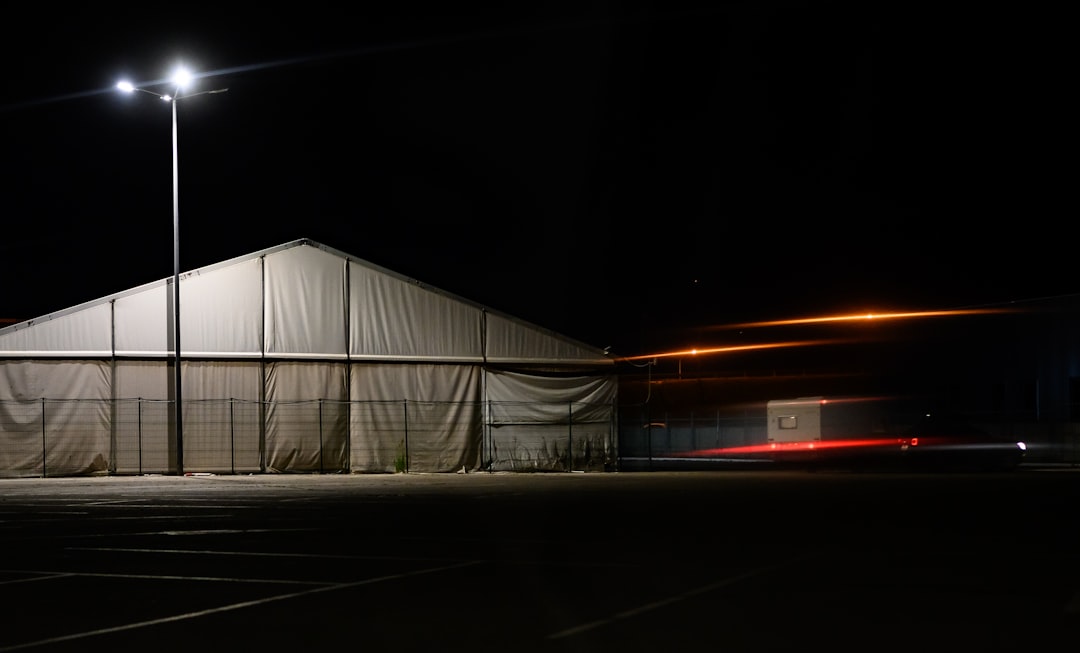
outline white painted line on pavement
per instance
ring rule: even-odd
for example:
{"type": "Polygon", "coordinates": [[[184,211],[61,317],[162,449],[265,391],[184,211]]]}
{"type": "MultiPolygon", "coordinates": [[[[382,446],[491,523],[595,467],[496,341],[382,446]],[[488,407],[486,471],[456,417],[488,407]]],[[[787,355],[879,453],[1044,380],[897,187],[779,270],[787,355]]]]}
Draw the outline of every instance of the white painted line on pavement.
{"type": "MultiPolygon", "coordinates": [[[[286,584],[321,585],[325,586],[335,584],[327,581],[314,581],[279,579],[259,579],[228,577],[172,575],[146,574],[129,574],[98,572],[61,572],[42,570],[20,570],[16,573],[27,573],[40,574],[38,578],[24,580],[48,580],[69,577],[86,577],[119,578],[147,580],[167,580],[225,582],[232,583],[286,584]]],[[[0,570],[1,574],[13,570],[0,570]]]]}
{"type": "Polygon", "coordinates": [[[66,635],[8,646],[0,649],[0,653],[26,649],[60,642],[78,640],[96,636],[196,618],[213,614],[251,607],[272,602],[300,597],[322,592],[338,590],[440,572],[480,564],[479,562],[467,562],[404,573],[320,587],[298,592],[290,593],[203,610],[107,628],[66,635]]]}
{"type": "Polygon", "coordinates": [[[583,624],[548,635],[546,639],[558,639],[578,634],[595,628],[614,623],[619,620],[629,618],[680,601],[689,597],[723,587],[760,574],[775,570],[775,565],[750,571],[714,582],[679,594],[618,613],[610,617],[583,624]]]}
{"type": "Polygon", "coordinates": [[[43,580],[50,580],[75,576],[76,574],[65,572],[51,572],[20,570],[0,570],[0,573],[25,573],[44,574],[28,578],[23,578],[0,581],[0,585],[7,585],[21,583],[42,581],[43,580]]]}
{"type": "Polygon", "coordinates": [[[329,554],[266,552],[211,550],[164,549],[148,548],[93,547],[67,547],[68,550],[135,553],[223,556],[262,557],[289,558],[322,559],[366,560],[432,561],[439,562],[455,561],[460,559],[441,557],[388,556],[342,554],[329,554]]]}

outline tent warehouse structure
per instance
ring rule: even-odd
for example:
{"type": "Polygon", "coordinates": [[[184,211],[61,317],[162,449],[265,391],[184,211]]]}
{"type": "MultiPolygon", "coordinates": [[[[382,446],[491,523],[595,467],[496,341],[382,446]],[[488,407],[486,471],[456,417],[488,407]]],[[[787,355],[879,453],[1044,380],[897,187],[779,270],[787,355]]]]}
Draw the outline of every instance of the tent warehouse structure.
{"type": "Polygon", "coordinates": [[[613,360],[600,350],[405,277],[305,238],[180,275],[182,410],[181,446],[177,448],[173,395],[172,278],[154,282],[0,330],[0,476],[168,473],[353,472],[556,471],[609,469],[616,459],[616,382],[613,360]]]}

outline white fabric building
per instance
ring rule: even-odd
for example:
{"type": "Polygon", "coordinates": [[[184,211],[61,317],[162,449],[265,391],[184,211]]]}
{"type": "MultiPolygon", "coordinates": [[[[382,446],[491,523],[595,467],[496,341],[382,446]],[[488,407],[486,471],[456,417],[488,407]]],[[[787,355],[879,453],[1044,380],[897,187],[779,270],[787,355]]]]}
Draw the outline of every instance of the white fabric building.
{"type": "Polygon", "coordinates": [[[363,472],[512,470],[533,471],[604,470],[616,461],[616,382],[613,360],[602,351],[303,238],[180,275],[182,437],[176,438],[171,386],[174,382],[171,277],[0,329],[0,476],[164,473],[363,472]]]}

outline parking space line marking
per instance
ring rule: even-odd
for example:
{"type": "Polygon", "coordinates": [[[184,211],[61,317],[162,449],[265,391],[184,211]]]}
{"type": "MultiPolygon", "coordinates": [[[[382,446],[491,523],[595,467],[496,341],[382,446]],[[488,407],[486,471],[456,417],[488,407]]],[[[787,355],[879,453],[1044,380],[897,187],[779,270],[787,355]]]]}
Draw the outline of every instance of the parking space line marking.
{"type": "Polygon", "coordinates": [[[583,624],[548,635],[546,639],[558,639],[578,634],[595,628],[614,623],[619,620],[629,618],[682,600],[700,594],[720,588],[773,570],[777,566],[770,566],[753,570],[686,591],[679,594],[618,613],[610,617],[583,624]]]}
{"type": "Polygon", "coordinates": [[[113,547],[67,547],[68,550],[134,553],[153,553],[202,555],[217,556],[269,557],[321,559],[364,560],[441,561],[460,560],[456,558],[436,557],[390,556],[379,556],[371,555],[361,556],[349,554],[326,554],[304,553],[226,551],[222,550],[199,550],[113,547]]]}
{"type": "Polygon", "coordinates": [[[318,587],[302,591],[279,595],[203,610],[127,624],[18,644],[0,648],[0,653],[31,648],[60,642],[76,640],[101,635],[191,619],[213,614],[241,609],[287,599],[297,598],[317,593],[340,590],[388,581],[397,580],[471,566],[482,563],[472,561],[368,579],[347,583],[342,583],[318,587]]]}
{"type": "MultiPolygon", "coordinates": [[[[18,573],[33,573],[42,575],[35,580],[46,580],[67,577],[87,577],[120,578],[154,580],[177,580],[246,583],[275,584],[291,584],[330,585],[335,583],[330,582],[277,579],[253,579],[233,577],[160,575],[152,574],[129,574],[98,572],[59,572],[43,570],[22,570],[18,573]]],[[[0,572],[6,572],[11,570],[0,570],[0,572]]]]}
{"type": "Polygon", "coordinates": [[[6,585],[19,583],[34,582],[68,577],[76,575],[71,573],[63,572],[47,572],[20,570],[0,570],[0,573],[29,573],[42,574],[31,578],[23,578],[0,581],[0,585],[6,585]]]}

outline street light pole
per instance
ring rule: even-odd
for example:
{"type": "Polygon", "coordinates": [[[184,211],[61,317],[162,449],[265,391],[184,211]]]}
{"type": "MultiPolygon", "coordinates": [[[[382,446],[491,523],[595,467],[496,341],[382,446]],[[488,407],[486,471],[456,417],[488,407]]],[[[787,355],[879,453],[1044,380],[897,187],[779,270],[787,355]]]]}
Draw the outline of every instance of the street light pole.
{"type": "Polygon", "coordinates": [[[129,82],[122,81],[117,84],[117,88],[128,93],[139,91],[153,95],[171,104],[172,158],[173,213],[173,273],[172,296],[172,322],[174,353],[174,388],[173,392],[174,424],[174,437],[176,456],[176,475],[184,475],[184,453],[183,446],[181,348],[180,287],[179,191],[178,184],[178,135],[177,104],[178,100],[196,95],[220,93],[229,90],[226,88],[181,95],[182,90],[191,80],[191,74],[182,68],[177,71],[172,80],[176,88],[174,95],[160,94],[135,86],[129,82]]]}
{"type": "Polygon", "coordinates": [[[178,202],[179,198],[178,183],[178,137],[177,104],[175,96],[171,103],[173,214],[173,327],[175,351],[174,358],[174,380],[175,444],[178,476],[184,475],[184,462],[182,416],[181,336],[180,319],[180,262],[179,215],[178,202]]]}

